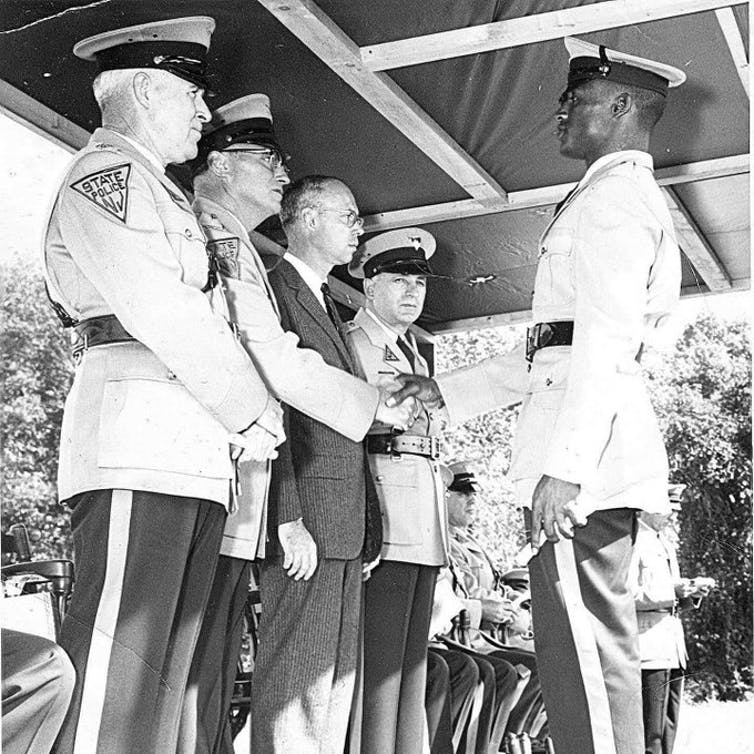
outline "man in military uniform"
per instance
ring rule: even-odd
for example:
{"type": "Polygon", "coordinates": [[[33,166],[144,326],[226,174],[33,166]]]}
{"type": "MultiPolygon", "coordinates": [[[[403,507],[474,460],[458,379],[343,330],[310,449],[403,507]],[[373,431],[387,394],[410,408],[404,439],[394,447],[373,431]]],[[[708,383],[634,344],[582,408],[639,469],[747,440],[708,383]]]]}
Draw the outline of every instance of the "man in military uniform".
{"type": "MultiPolygon", "coordinates": [[[[489,658],[503,660],[516,666],[523,666],[528,672],[528,679],[519,699],[508,708],[508,727],[514,730],[520,727],[541,692],[534,653],[512,646],[505,646],[507,628],[518,620],[518,614],[522,609],[516,603],[517,591],[502,584],[501,577],[484,548],[469,530],[479,484],[469,462],[459,461],[448,466],[453,475],[446,495],[450,538],[449,569],[455,593],[468,613],[470,622],[469,636],[471,647],[489,658]]],[[[505,728],[505,720],[492,729],[493,742],[499,743],[505,728]]]]}
{"type": "MultiPolygon", "coordinates": [[[[280,210],[283,189],[290,184],[281,149],[274,132],[269,99],[265,94],[250,94],[219,107],[202,137],[197,158],[193,162],[195,200],[192,206],[209,241],[208,246],[212,264],[221,281],[224,296],[212,290],[213,303],[221,308],[227,303],[228,313],[238,329],[241,341],[273,395],[353,441],[362,440],[376,414],[397,425],[407,418],[408,408],[388,409],[380,399],[379,391],[341,368],[328,364],[315,349],[299,347],[299,337],[281,327],[279,308],[262,261],[248,233],[280,210]]],[[[267,494],[270,483],[270,464],[250,462],[240,465],[238,511],[226,521],[220,559],[210,602],[212,610],[201,632],[192,674],[192,692],[184,708],[181,746],[188,752],[203,744],[209,752],[230,744],[227,720],[241,638],[241,621],[248,590],[250,561],[265,556],[267,494]],[[217,683],[217,668],[223,668],[223,681],[217,683]]],[[[288,561],[289,576],[309,580],[317,565],[317,555],[310,541],[300,536],[298,521],[283,522],[276,535],[288,561]]]]}
{"type": "Polygon", "coordinates": [[[571,39],[565,41],[571,57],[567,86],[556,114],[561,155],[584,161],[588,171],[560,206],[541,240],[533,304],[534,326],[527,337],[531,372],[514,356],[500,357],[422,384],[410,375],[405,393],[446,405],[452,421],[460,421],[498,405],[523,400],[510,474],[522,504],[531,504],[531,536],[536,555],[530,563],[536,649],[548,716],[556,748],[587,753],[636,752],[642,747],[641,698],[635,615],[627,579],[636,509],[667,510],[667,457],[638,363],[643,345],[676,306],[680,284],[680,257],[668,208],[652,174],[653,162],[648,150],[651,132],[662,114],[669,87],[683,83],[686,74],[676,68],[571,39]]]}
{"type": "MultiPolygon", "coordinates": [[[[437,572],[446,561],[447,535],[443,485],[438,462],[440,423],[435,413],[422,408],[409,433],[396,433],[381,421],[374,424],[367,439],[369,464],[379,497],[383,521],[382,561],[365,587],[364,706],[362,733],[362,752],[414,752],[423,729],[428,631],[437,572]]],[[[350,274],[364,280],[365,303],[348,327],[347,337],[362,372],[371,385],[392,385],[395,375],[406,372],[429,375],[429,369],[407,328],[422,314],[429,271],[428,259],[435,251],[435,239],[423,229],[413,228],[380,234],[363,244],[349,267],[350,274]]]]}
{"type": "Polygon", "coordinates": [[[683,485],[670,485],[671,512],[667,514],[642,512],[639,519],[629,578],[629,583],[636,605],[642,673],[642,695],[645,741],[645,754],[672,754],[677,733],[687,659],[683,625],[678,611],[691,607],[697,607],[715,584],[714,580],[706,577],[690,579],[681,576],[677,555],[677,532],[674,519],[680,510],[683,485]]]}
{"type": "Polygon", "coordinates": [[[279,409],[224,319],[213,311],[204,292],[208,272],[205,238],[181,190],[163,172],[167,164],[193,159],[208,112],[203,100],[206,54],[215,21],[201,17],[157,22],[104,33],[77,43],[74,54],[100,64],[93,88],[104,122],[69,167],[56,197],[45,239],[45,266],[49,294],[64,323],[73,327],[75,378],[65,406],[60,447],[59,497],[71,510],[76,563],[76,588],[61,630],[61,643],[73,660],[78,676],[71,709],[58,741],[57,752],[175,751],[182,702],[193,651],[214,576],[238,449],[260,461],[272,456],[283,435],[279,409]]]}

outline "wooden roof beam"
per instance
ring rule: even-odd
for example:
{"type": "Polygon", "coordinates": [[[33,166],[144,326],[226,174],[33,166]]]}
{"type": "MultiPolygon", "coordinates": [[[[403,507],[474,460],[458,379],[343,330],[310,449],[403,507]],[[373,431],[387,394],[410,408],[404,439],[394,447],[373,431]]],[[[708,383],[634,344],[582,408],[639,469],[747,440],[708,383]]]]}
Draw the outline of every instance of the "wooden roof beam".
{"type": "MultiPolygon", "coordinates": [[[[461,217],[468,217],[512,211],[556,204],[574,186],[573,182],[508,193],[508,203],[499,206],[486,206],[474,200],[464,200],[378,213],[365,217],[365,231],[372,232],[445,221],[461,217]]],[[[657,170],[655,175],[660,185],[667,186],[741,174],[749,172],[749,154],[743,154],[669,167],[657,170]]]]}
{"type": "Polygon", "coordinates": [[[31,97],[19,89],[0,79],[0,112],[71,153],[75,152],[86,144],[90,135],[87,131],[31,97]]]}
{"type": "Polygon", "coordinates": [[[715,11],[717,19],[722,31],[731,54],[735,66],[747,97],[750,97],[749,88],[749,62],[747,58],[745,46],[742,37],[741,32],[736,21],[735,16],[731,8],[724,8],[715,11]]]}
{"type": "Polygon", "coordinates": [[[732,288],[730,277],[714,251],[699,228],[691,214],[682,203],[674,190],[670,187],[666,186],[663,190],[669,206],[679,245],[686,256],[709,289],[716,292],[727,291],[732,288]]]}
{"type": "Polygon", "coordinates": [[[279,21],[394,126],[440,167],[474,199],[498,205],[505,202],[507,196],[505,190],[387,75],[373,72],[362,62],[359,47],[311,0],[257,0],[279,21]]]}
{"type": "Polygon", "coordinates": [[[581,6],[421,36],[361,47],[361,59],[368,68],[374,71],[381,71],[513,47],[597,31],[744,4],[742,0],[638,0],[607,0],[581,6]]]}

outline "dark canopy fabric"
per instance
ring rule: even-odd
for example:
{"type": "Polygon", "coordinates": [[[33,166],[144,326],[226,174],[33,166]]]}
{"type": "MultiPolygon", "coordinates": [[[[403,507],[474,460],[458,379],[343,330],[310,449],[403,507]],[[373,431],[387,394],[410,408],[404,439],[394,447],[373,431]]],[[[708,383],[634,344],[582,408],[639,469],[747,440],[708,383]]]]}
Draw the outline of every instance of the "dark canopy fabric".
{"type": "MultiPolygon", "coordinates": [[[[106,29],[176,16],[211,15],[218,21],[209,56],[218,95],[209,105],[214,107],[252,91],[270,94],[277,134],[291,156],[292,177],[315,173],[340,176],[353,190],[363,215],[467,199],[465,191],[257,2],[248,0],[163,0],[153,3],[124,0],[36,0],[4,0],[0,8],[0,78],[89,131],[98,125],[98,112],[89,88],[95,68],[71,55],[74,41],[106,29]]],[[[567,55],[561,39],[392,70],[387,74],[508,192],[573,182],[583,173],[583,164],[560,157],[554,135],[554,113],[565,82],[567,55]]],[[[658,169],[748,153],[748,102],[714,12],[707,12],[584,35],[585,39],[676,65],[688,74],[688,83],[671,93],[665,115],[656,133],[651,149],[658,169]]],[[[551,207],[536,207],[422,225],[438,237],[438,251],[432,263],[442,275],[431,285],[422,325],[433,331],[447,322],[527,310],[530,306],[538,236],[545,227],[551,207]]],[[[359,46],[584,5],[590,2],[520,0],[464,3],[453,0],[382,0],[375,2],[320,0],[317,5],[359,46]]],[[[676,191],[735,284],[749,285],[748,175],[733,175],[678,186],[676,191]]],[[[686,261],[683,283],[687,293],[707,288],[686,261]]],[[[748,12],[745,5],[734,8],[744,39],[748,39],[748,12]]],[[[341,269],[335,274],[355,286],[341,269]]]]}

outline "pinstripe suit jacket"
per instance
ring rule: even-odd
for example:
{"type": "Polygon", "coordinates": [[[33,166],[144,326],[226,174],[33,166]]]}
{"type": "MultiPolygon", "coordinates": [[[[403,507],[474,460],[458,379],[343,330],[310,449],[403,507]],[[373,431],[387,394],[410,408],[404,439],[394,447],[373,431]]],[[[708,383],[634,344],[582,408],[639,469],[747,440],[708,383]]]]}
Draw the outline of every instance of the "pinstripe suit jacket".
{"type": "MultiPolygon", "coordinates": [[[[287,405],[285,418],[287,441],[280,449],[280,456],[273,464],[268,517],[270,548],[274,553],[277,549],[277,528],[279,524],[301,518],[317,544],[319,556],[324,558],[349,559],[359,557],[365,544],[366,492],[366,473],[363,443],[351,440],[287,405]]],[[[318,300],[293,266],[284,259],[274,258],[275,267],[269,272],[269,280],[279,306],[282,328],[298,334],[301,347],[317,350],[328,364],[355,373],[354,364],[347,346],[318,300]]]]}

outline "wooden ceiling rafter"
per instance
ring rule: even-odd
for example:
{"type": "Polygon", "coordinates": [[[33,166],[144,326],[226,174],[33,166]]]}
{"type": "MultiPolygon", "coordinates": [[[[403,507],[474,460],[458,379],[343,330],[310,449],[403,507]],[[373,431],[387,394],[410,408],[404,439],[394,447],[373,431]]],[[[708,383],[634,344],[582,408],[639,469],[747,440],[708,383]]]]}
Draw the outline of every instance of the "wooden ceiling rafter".
{"type": "Polygon", "coordinates": [[[265,8],[285,27],[394,126],[441,168],[474,199],[480,202],[496,205],[504,204],[507,199],[506,191],[423,110],[388,75],[371,71],[362,63],[359,47],[311,0],[256,0],[265,8]]]}
{"type": "Polygon", "coordinates": [[[718,23],[724,36],[742,85],[747,97],[750,98],[749,83],[749,64],[743,39],[732,8],[723,8],[715,11],[718,23]]]}
{"type": "MultiPolygon", "coordinates": [[[[378,213],[365,217],[365,231],[373,232],[448,220],[552,205],[558,202],[574,186],[573,182],[507,193],[509,202],[500,207],[484,206],[472,199],[378,213]]],[[[658,183],[663,186],[668,186],[749,173],[749,154],[742,154],[659,169],[655,172],[658,183]]]]}
{"type": "Polygon", "coordinates": [[[381,71],[509,48],[571,36],[745,4],[743,0],[638,0],[605,0],[592,4],[430,34],[360,47],[361,60],[373,71],[381,71]]]}
{"type": "Polygon", "coordinates": [[[731,290],[732,285],[730,277],[693,217],[671,186],[664,186],[663,191],[669,207],[678,242],[685,255],[710,290],[716,292],[727,291],[731,290]]]}

